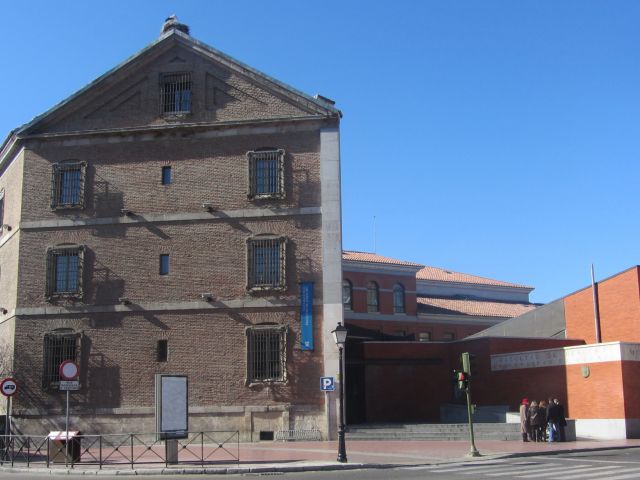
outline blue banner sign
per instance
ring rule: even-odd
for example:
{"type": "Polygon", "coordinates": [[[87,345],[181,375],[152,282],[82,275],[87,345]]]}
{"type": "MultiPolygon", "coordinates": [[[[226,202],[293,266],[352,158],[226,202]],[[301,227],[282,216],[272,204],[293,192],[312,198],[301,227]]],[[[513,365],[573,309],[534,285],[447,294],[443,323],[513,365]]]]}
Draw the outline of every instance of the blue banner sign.
{"type": "Polygon", "coordinates": [[[314,350],[313,333],[313,292],[314,282],[302,282],[300,285],[300,300],[301,338],[301,350],[314,350]]]}

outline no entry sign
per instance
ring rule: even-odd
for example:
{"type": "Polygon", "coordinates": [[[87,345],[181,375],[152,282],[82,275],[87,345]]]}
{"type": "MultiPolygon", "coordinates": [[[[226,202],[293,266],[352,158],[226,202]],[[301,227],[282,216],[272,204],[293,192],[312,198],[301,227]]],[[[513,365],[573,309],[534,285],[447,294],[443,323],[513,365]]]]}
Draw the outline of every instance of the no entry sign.
{"type": "Polygon", "coordinates": [[[0,383],[0,391],[4,396],[9,397],[13,396],[17,392],[18,388],[16,381],[12,378],[8,377],[3,379],[0,383]]]}
{"type": "Polygon", "coordinates": [[[68,381],[77,379],[79,371],[78,365],[74,362],[70,360],[66,360],[61,363],[59,369],[59,375],[62,380],[66,380],[68,381]]]}

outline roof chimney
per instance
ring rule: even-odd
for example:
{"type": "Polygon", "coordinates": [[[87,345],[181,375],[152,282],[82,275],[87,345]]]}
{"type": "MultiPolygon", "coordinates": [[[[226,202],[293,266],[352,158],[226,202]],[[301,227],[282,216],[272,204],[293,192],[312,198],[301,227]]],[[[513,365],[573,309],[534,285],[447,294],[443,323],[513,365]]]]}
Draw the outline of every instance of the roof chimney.
{"type": "Polygon", "coordinates": [[[189,26],[185,24],[179,22],[176,15],[170,15],[165,21],[163,25],[161,31],[161,35],[173,29],[178,30],[188,35],[189,35],[190,31],[189,26]]]}

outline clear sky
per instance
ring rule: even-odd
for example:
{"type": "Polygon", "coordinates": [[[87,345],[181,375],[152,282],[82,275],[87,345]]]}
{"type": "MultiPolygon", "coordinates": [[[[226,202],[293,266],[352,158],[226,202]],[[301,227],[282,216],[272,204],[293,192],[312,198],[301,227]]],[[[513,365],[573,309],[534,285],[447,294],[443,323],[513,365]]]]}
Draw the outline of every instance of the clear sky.
{"type": "Polygon", "coordinates": [[[27,2],[2,2],[2,15],[0,135],[32,119],[154,40],[166,16],[174,13],[191,27],[192,36],[305,92],[333,97],[344,114],[342,125],[342,171],[344,247],[408,260],[537,287],[531,299],[545,303],[589,284],[592,261],[599,279],[640,263],[638,198],[640,163],[640,0],[576,0],[306,1],[55,1],[31,0],[27,2]]]}

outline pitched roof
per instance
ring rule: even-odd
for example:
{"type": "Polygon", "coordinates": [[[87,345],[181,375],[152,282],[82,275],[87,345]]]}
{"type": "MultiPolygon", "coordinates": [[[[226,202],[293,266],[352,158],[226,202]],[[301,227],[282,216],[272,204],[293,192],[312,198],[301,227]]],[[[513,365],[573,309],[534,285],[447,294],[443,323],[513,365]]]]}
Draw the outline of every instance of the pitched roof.
{"type": "Polygon", "coordinates": [[[342,258],[343,260],[357,262],[373,263],[405,266],[422,267],[423,265],[417,263],[394,259],[389,257],[386,257],[372,253],[353,251],[343,251],[342,258]]]}
{"type": "Polygon", "coordinates": [[[537,308],[538,305],[527,303],[514,303],[468,299],[460,299],[429,297],[417,297],[418,312],[423,313],[476,316],[509,318],[518,316],[537,308]]]}
{"type": "Polygon", "coordinates": [[[511,288],[519,288],[532,289],[534,287],[497,280],[487,278],[453,271],[435,267],[426,266],[416,273],[417,280],[428,280],[444,282],[461,283],[480,285],[499,286],[511,288]]]}
{"type": "Polygon", "coordinates": [[[224,63],[230,68],[249,76],[254,80],[274,88],[293,101],[316,109],[324,114],[342,116],[341,111],[320,96],[313,97],[294,88],[289,85],[251,67],[177,29],[171,29],[147,46],[71,95],[25,124],[13,130],[6,138],[0,146],[0,152],[15,138],[29,131],[45,119],[69,104],[78,97],[130,65],[158,46],[171,40],[179,41],[191,45],[198,51],[208,56],[224,63]]]}

